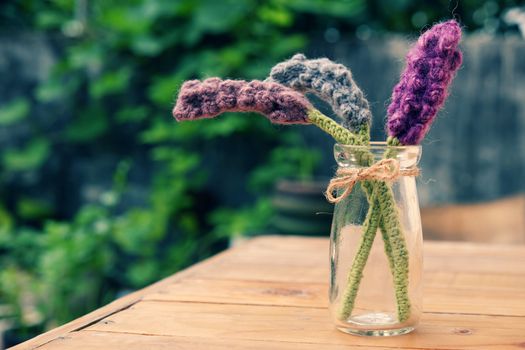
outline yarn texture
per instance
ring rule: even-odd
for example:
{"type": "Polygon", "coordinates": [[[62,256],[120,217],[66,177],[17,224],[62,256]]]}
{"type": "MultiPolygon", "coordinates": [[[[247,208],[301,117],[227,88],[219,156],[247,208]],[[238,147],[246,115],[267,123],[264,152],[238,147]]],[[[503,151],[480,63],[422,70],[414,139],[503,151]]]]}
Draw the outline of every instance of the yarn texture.
{"type": "Polygon", "coordinates": [[[458,47],[461,37],[461,28],[455,20],[451,20],[435,25],[422,35],[406,56],[406,67],[393,91],[391,102],[387,110],[388,114],[387,127],[389,136],[397,138],[403,145],[414,145],[420,143],[428,131],[433,120],[446,98],[448,88],[454,76],[462,61],[462,55],[458,47]]]}
{"type": "Polygon", "coordinates": [[[371,122],[371,114],[369,104],[360,88],[355,83],[351,73],[344,65],[335,63],[326,58],[314,59],[309,60],[302,54],[296,54],[290,59],[280,63],[273,67],[270,73],[268,80],[280,83],[301,92],[314,93],[326,102],[330,104],[333,110],[342,120],[342,125],[354,132],[358,133],[368,128],[371,122]]]}
{"type": "Polygon", "coordinates": [[[309,124],[308,111],[313,108],[309,101],[301,94],[289,88],[274,82],[231,80],[222,80],[218,78],[210,78],[203,81],[195,80],[188,81],[183,84],[180,90],[176,104],[173,110],[173,116],[179,121],[212,118],[224,112],[232,111],[249,112],[257,112],[266,116],[271,122],[279,124],[309,124]]]}
{"type": "Polygon", "coordinates": [[[332,119],[324,115],[316,109],[312,109],[309,113],[309,120],[310,122],[329,134],[339,143],[347,145],[352,145],[361,144],[364,142],[363,135],[357,135],[351,132],[347,129],[343,127],[332,119]]]}

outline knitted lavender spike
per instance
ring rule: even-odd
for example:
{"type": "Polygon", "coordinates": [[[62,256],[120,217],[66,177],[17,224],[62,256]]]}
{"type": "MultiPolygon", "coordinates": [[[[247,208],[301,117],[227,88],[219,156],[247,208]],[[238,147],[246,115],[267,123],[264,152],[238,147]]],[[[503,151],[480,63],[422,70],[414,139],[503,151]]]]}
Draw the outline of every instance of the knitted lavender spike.
{"type": "Polygon", "coordinates": [[[344,65],[335,63],[326,58],[314,59],[308,59],[302,54],[296,54],[290,59],[275,65],[272,69],[268,80],[277,82],[301,92],[314,93],[326,102],[330,104],[335,113],[343,120],[343,126],[369,139],[369,128],[371,121],[371,114],[368,102],[363,93],[354,81],[351,72],[344,65]]]}
{"type": "Polygon", "coordinates": [[[454,19],[435,25],[423,34],[409,52],[406,59],[406,67],[393,91],[391,103],[388,108],[388,116],[387,127],[389,136],[397,139],[402,145],[412,145],[419,144],[427,132],[438,111],[445,101],[448,88],[462,61],[462,54],[458,47],[461,37],[461,27],[454,19]]]}
{"type": "MultiPolygon", "coordinates": [[[[437,112],[444,102],[448,86],[461,62],[461,52],[457,49],[461,34],[461,29],[456,20],[438,24],[423,34],[407,56],[407,67],[394,91],[391,104],[388,110],[389,119],[387,123],[389,134],[388,144],[393,145],[403,144],[407,145],[419,143],[427,132],[437,112]]],[[[378,195],[377,204],[380,208],[381,217],[379,223],[385,244],[385,248],[393,273],[398,311],[398,319],[403,323],[410,315],[410,301],[408,297],[408,274],[409,258],[402,228],[399,222],[391,188],[386,183],[378,183],[376,187],[369,188],[365,182],[364,186],[369,192],[378,195]]],[[[348,277],[348,287],[344,293],[340,316],[345,319],[352,313],[364,265],[374,238],[372,232],[378,227],[378,219],[373,212],[377,210],[374,204],[365,221],[362,241],[348,277]]]]}
{"type": "Polygon", "coordinates": [[[222,80],[218,78],[210,78],[203,81],[193,80],[185,82],[181,87],[176,104],[173,110],[173,116],[179,121],[193,120],[214,117],[225,112],[255,112],[265,115],[272,123],[281,124],[314,124],[333,136],[337,141],[346,144],[354,144],[359,142],[359,138],[314,108],[302,94],[280,84],[272,82],[232,80],[222,80]]]}
{"type": "MultiPolygon", "coordinates": [[[[461,29],[457,21],[451,20],[434,26],[422,34],[407,56],[407,66],[394,90],[391,104],[388,109],[388,117],[387,126],[389,134],[388,145],[395,145],[402,144],[407,145],[418,144],[424,137],[440,107],[443,105],[449,84],[460,65],[462,56],[458,46],[461,36],[461,29]]],[[[379,204],[387,232],[389,232],[393,259],[394,280],[398,305],[398,317],[400,321],[408,319],[410,312],[410,305],[408,297],[408,278],[409,258],[403,232],[397,217],[397,212],[391,188],[384,183],[379,183],[379,204]]]]}

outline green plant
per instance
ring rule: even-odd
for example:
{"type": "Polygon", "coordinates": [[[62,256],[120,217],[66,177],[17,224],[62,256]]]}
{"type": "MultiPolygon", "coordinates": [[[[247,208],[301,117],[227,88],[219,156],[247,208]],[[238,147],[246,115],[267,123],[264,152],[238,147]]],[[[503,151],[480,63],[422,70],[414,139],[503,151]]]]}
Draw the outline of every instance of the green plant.
{"type": "MultiPolygon", "coordinates": [[[[304,178],[313,170],[314,159],[297,148],[287,157],[279,145],[298,145],[302,139],[296,135],[284,142],[272,126],[255,118],[232,114],[204,129],[199,123],[176,125],[169,116],[174,94],[182,80],[216,74],[233,76],[242,75],[263,78],[274,61],[304,47],[306,40],[302,34],[282,34],[292,23],[291,11],[277,2],[264,4],[254,1],[220,3],[215,1],[144,1],[118,2],[90,1],[88,21],[71,17],[74,5],[72,1],[39,2],[29,1],[3,8],[24,12],[23,20],[51,36],[70,35],[69,39],[61,39],[58,46],[59,62],[54,66],[51,77],[35,89],[34,100],[40,104],[60,104],[65,115],[48,115],[43,125],[31,120],[29,98],[13,99],[0,115],[1,125],[32,123],[31,138],[4,152],[1,160],[3,191],[20,174],[43,171],[50,159],[61,158],[64,154],[107,153],[126,159],[118,165],[112,189],[99,194],[94,202],[81,206],[73,217],[66,220],[58,220],[60,209],[38,198],[19,196],[16,204],[7,203],[2,218],[2,236],[0,247],[5,257],[1,262],[3,269],[0,297],[3,302],[16,307],[7,316],[18,326],[28,326],[35,322],[52,327],[79,316],[127,291],[142,287],[178,270],[222,248],[229,232],[244,233],[243,214],[259,218],[249,221],[254,232],[262,228],[270,209],[267,204],[258,204],[243,211],[225,207],[206,207],[200,201],[210,172],[200,154],[207,147],[220,147],[226,137],[239,135],[232,149],[240,149],[244,139],[256,136],[263,149],[277,147],[282,155],[267,154],[272,165],[287,164],[279,173],[286,175],[293,173],[294,164],[303,164],[300,172],[304,178]],[[154,172],[150,180],[150,197],[141,205],[128,207],[121,199],[127,188],[126,174],[137,165],[132,155],[147,159],[146,163],[154,172]],[[28,320],[27,314],[39,315],[28,320]],[[51,130],[45,125],[58,125],[51,130]]],[[[271,186],[272,179],[256,176],[254,189],[271,186]]]]}

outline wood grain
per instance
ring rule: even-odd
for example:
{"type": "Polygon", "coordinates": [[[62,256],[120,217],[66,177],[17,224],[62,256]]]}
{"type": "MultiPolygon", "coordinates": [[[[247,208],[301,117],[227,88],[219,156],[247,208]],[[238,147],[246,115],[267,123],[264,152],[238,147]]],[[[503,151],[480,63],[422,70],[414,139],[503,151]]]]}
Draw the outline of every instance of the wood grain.
{"type": "Polygon", "coordinates": [[[263,341],[269,339],[282,342],[345,345],[350,344],[368,346],[380,345],[384,346],[399,347],[409,344],[417,348],[435,348],[436,344],[442,349],[503,349],[512,347],[525,341],[525,318],[519,317],[469,315],[453,314],[425,314],[419,331],[404,337],[395,337],[387,339],[379,339],[364,337],[351,337],[334,329],[326,309],[313,308],[196,303],[162,302],[144,301],[136,304],[130,308],[112,316],[91,326],[86,330],[125,333],[231,339],[254,340],[263,341]]]}
{"type": "MultiPolygon", "coordinates": [[[[254,305],[299,306],[314,308],[328,308],[328,283],[261,282],[257,281],[207,279],[190,279],[180,280],[144,297],[144,300],[157,301],[168,301],[220,303],[254,305]]],[[[431,312],[440,312],[493,315],[525,316],[525,293],[522,282],[514,276],[488,274],[484,275],[440,273],[435,278],[428,274],[424,284],[424,310],[431,312]],[[478,284],[475,277],[480,277],[478,284]],[[494,299],[495,294],[500,297],[494,299]],[[486,302],[492,300],[491,304],[486,302]]]]}
{"type": "MultiPolygon", "coordinates": [[[[143,335],[135,334],[111,333],[90,331],[88,332],[79,332],[54,340],[45,347],[46,350],[67,350],[71,349],[80,350],[103,349],[128,350],[143,350],[147,349],[164,350],[200,350],[212,349],[221,350],[239,350],[243,349],[258,350],[272,349],[281,350],[293,350],[297,349],[308,350],[363,350],[362,346],[348,344],[344,345],[296,343],[282,342],[270,340],[259,341],[255,340],[251,340],[212,338],[160,336],[143,335]]],[[[380,346],[376,346],[370,347],[365,347],[375,350],[391,350],[392,348],[380,346]]],[[[405,348],[410,350],[414,350],[417,348],[405,348]]]]}
{"type": "Polygon", "coordinates": [[[421,326],[415,333],[405,336],[383,339],[354,337],[336,331],[333,327],[327,310],[328,244],[327,239],[267,236],[257,238],[227,251],[158,283],[120,299],[90,314],[18,346],[14,349],[169,349],[389,349],[393,348],[414,349],[525,349],[525,246],[492,245],[454,242],[426,242],[425,247],[424,313],[421,326]]]}

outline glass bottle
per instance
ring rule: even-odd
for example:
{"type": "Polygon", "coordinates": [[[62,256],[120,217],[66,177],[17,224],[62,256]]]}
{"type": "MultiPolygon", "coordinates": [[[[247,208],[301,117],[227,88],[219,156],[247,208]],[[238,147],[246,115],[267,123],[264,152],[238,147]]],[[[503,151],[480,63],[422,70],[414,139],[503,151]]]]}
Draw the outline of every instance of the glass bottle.
{"type": "MultiPolygon", "coordinates": [[[[352,334],[374,336],[385,336],[405,334],[413,330],[419,322],[422,304],[422,231],[415,176],[401,176],[389,183],[371,180],[357,182],[349,195],[335,205],[331,232],[330,253],[331,278],[329,296],[332,319],[339,330],[352,334]],[[372,225],[372,216],[376,218],[377,225],[372,225]]],[[[352,146],[335,144],[334,153],[339,168],[364,168],[387,157],[397,159],[401,171],[408,171],[417,167],[421,152],[421,146],[389,146],[385,143],[372,143],[368,146],[352,146]]]]}

